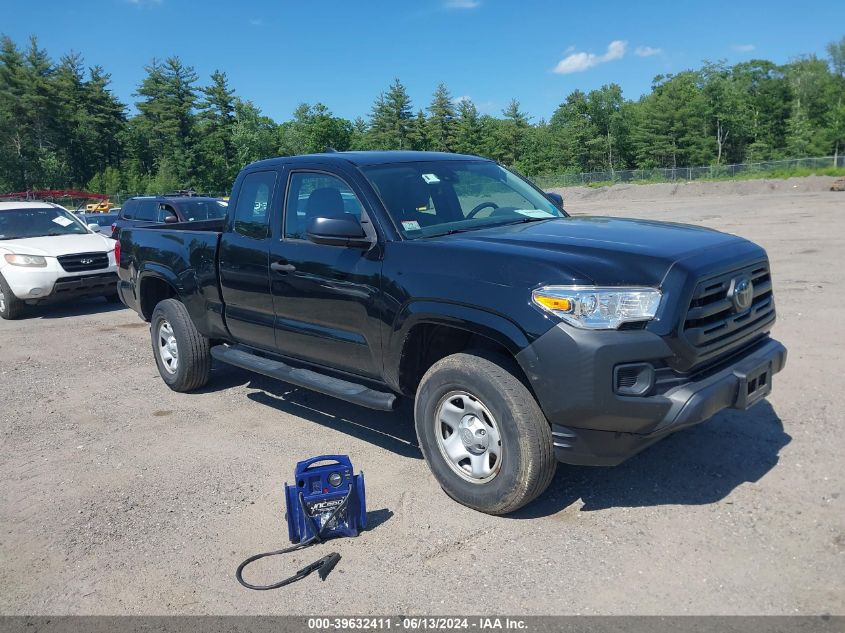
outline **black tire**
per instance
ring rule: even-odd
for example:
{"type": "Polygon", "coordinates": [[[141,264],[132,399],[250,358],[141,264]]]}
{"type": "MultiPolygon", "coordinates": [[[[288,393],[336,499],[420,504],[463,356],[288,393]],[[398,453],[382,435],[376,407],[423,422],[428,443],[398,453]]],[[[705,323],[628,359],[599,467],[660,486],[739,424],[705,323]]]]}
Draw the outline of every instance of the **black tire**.
{"type": "Polygon", "coordinates": [[[516,375],[519,370],[510,359],[486,352],[465,352],[446,357],[434,364],[422,378],[415,400],[415,423],[419,444],[433,474],[447,494],[460,503],[485,513],[497,515],[510,513],[530,502],[546,490],[554,475],[556,467],[550,426],[532,393],[516,375]],[[437,413],[448,395],[463,391],[483,404],[495,420],[501,448],[501,459],[496,473],[481,482],[468,480],[468,474],[461,476],[444,454],[436,434],[443,431],[437,413]]]}
{"type": "Polygon", "coordinates": [[[14,295],[5,279],[0,274],[0,292],[2,292],[3,300],[0,304],[0,317],[7,320],[14,320],[20,318],[24,312],[26,306],[25,302],[21,300],[14,295]]]}
{"type": "Polygon", "coordinates": [[[211,360],[209,340],[197,331],[184,305],[176,299],[166,299],[156,305],[151,320],[151,339],[154,357],[162,379],[173,390],[179,392],[188,392],[202,387],[208,382],[211,370],[211,360]],[[164,323],[169,324],[177,349],[177,362],[173,370],[168,366],[161,352],[159,343],[161,328],[164,323]]]}

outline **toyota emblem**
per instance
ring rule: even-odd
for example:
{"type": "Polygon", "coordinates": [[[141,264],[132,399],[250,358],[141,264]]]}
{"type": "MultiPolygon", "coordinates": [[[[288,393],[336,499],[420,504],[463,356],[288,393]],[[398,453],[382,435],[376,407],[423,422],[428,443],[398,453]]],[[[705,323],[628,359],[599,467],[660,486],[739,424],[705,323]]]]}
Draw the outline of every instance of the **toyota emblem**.
{"type": "Polygon", "coordinates": [[[739,277],[732,280],[731,285],[727,296],[731,299],[735,312],[742,312],[746,310],[751,306],[753,299],[753,285],[750,279],[746,277],[739,277]]]}

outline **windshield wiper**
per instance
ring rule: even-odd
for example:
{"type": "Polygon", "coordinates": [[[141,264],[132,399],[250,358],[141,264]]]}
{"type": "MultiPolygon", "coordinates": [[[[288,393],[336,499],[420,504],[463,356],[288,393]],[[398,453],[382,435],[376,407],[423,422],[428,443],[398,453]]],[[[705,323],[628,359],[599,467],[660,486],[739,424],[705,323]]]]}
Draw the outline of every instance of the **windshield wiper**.
{"type": "Polygon", "coordinates": [[[552,215],[551,217],[527,217],[521,218],[511,222],[507,222],[503,224],[517,224],[533,222],[538,221],[546,221],[554,219],[558,219],[552,215]]]}

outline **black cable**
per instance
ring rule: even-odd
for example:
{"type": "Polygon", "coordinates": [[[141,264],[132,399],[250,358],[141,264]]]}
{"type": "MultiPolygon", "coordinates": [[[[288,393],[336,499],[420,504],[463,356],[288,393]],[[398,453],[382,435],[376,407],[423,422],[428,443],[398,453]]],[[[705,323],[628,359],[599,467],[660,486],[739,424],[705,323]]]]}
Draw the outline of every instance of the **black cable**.
{"type": "Polygon", "coordinates": [[[341,556],[335,552],[299,570],[296,574],[270,585],[254,585],[245,581],[242,575],[245,567],[257,560],[267,557],[289,553],[306,548],[316,543],[323,542],[323,532],[348,505],[352,492],[352,485],[350,484],[348,493],[318,530],[313,518],[306,510],[303,494],[300,490],[298,498],[303,515],[312,528],[313,536],[306,540],[286,548],[254,555],[243,561],[236,570],[236,579],[244,587],[255,590],[267,590],[279,588],[300,580],[315,570],[325,566],[325,571],[321,571],[320,576],[324,580],[341,556]]]}

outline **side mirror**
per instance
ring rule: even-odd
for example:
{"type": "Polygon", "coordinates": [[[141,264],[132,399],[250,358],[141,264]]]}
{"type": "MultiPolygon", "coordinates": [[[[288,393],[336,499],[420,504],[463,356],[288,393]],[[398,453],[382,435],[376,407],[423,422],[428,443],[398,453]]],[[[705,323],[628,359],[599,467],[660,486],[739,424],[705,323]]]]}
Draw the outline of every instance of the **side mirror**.
{"type": "Polygon", "coordinates": [[[171,214],[164,217],[164,223],[167,224],[171,224],[178,223],[179,221],[177,216],[171,214]]]}
{"type": "Polygon", "coordinates": [[[563,198],[561,194],[554,192],[545,192],[546,197],[552,201],[559,209],[563,209],[563,198]]]}
{"type": "Polygon", "coordinates": [[[307,236],[309,240],[317,244],[365,248],[370,246],[371,240],[366,234],[358,218],[350,214],[345,214],[341,216],[325,217],[313,217],[309,223],[307,230],[307,236]]]}
{"type": "Polygon", "coordinates": [[[95,233],[100,233],[101,229],[100,225],[95,223],[89,223],[91,224],[87,224],[87,228],[91,231],[95,233]]]}

